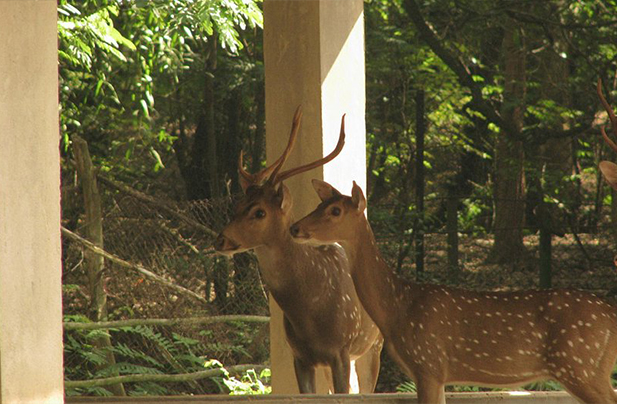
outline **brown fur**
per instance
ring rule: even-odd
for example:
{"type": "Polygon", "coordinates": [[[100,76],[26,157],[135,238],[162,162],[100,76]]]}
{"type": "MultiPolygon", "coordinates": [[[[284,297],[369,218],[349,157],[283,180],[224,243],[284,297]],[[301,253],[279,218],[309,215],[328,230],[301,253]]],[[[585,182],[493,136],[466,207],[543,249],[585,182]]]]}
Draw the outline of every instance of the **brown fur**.
{"type": "Polygon", "coordinates": [[[300,392],[305,393],[315,393],[315,366],[325,365],[331,368],[335,393],[349,393],[350,361],[363,357],[371,364],[369,379],[360,385],[361,392],[373,392],[379,369],[379,358],[383,340],[376,326],[362,307],[354,288],[350,273],[349,262],[342,248],[337,246],[311,246],[294,243],[288,231],[291,222],[291,197],[286,187],[282,184],[277,188],[267,181],[264,185],[252,185],[246,188],[246,197],[237,205],[234,218],[223,231],[216,243],[217,250],[222,253],[230,254],[253,249],[258,258],[264,283],[283,312],[286,336],[293,353],[295,370],[300,392]]]}
{"type": "Polygon", "coordinates": [[[326,182],[318,181],[313,184],[324,202],[313,212],[292,226],[291,233],[300,240],[315,240],[328,243],[339,242],[345,248],[351,263],[353,280],[362,303],[384,335],[387,349],[401,367],[417,384],[419,403],[445,403],[444,384],[469,384],[487,386],[513,386],[543,379],[556,379],[578,400],[588,403],[617,403],[617,396],[611,387],[610,378],[617,354],[617,314],[615,308],[592,294],[573,290],[505,292],[475,292],[435,285],[418,284],[400,279],[388,267],[381,257],[369,224],[364,215],[365,200],[361,190],[354,184],[351,197],[343,196],[326,182]]]}

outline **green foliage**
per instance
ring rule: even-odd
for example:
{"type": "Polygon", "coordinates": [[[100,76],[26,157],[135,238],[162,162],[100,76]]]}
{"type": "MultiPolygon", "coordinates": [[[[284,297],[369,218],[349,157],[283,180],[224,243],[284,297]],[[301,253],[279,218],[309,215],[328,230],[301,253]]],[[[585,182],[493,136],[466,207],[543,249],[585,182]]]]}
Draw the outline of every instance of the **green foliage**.
{"type": "Polygon", "coordinates": [[[271,372],[269,368],[263,369],[259,374],[253,369],[247,370],[239,379],[231,375],[218,360],[213,359],[205,362],[204,367],[207,369],[222,369],[223,373],[223,377],[217,377],[213,378],[217,383],[222,391],[229,391],[229,395],[262,395],[271,393],[271,387],[267,385],[270,381],[271,376],[271,372]]]}
{"type": "MultiPolygon", "coordinates": [[[[60,0],[58,7],[59,16],[58,27],[59,35],[61,127],[64,150],[68,151],[71,134],[81,135],[93,145],[95,158],[102,159],[98,163],[109,169],[148,171],[159,171],[164,169],[177,137],[168,130],[171,109],[178,108],[173,103],[177,93],[184,90],[187,98],[200,101],[203,93],[196,84],[203,81],[205,67],[218,46],[224,51],[223,56],[236,58],[244,46],[245,40],[243,32],[261,27],[263,23],[258,0],[193,1],[166,0],[148,1],[89,0],[82,2],[60,0]],[[125,163],[131,160],[137,163],[128,168],[125,163]]],[[[187,108],[185,114],[194,112],[187,108]]]]}
{"type": "Polygon", "coordinates": [[[414,382],[412,381],[407,381],[400,384],[396,387],[396,391],[400,393],[415,393],[417,392],[417,388],[414,382]]]}
{"type": "MultiPolygon", "coordinates": [[[[152,327],[136,326],[117,329],[85,331],[66,331],[64,349],[67,360],[65,364],[65,377],[70,380],[84,380],[108,377],[115,375],[188,373],[202,370],[205,359],[201,354],[208,351],[199,341],[173,333],[171,338],[153,330],[152,327]],[[97,348],[94,344],[96,337],[112,334],[115,343],[112,349],[116,359],[116,364],[108,367],[104,350],[97,348]]],[[[174,386],[150,382],[131,383],[127,393],[131,395],[159,395],[178,394],[182,391],[174,386]]],[[[98,388],[77,388],[67,390],[66,395],[109,395],[109,390],[98,388]]],[[[82,321],[87,320],[80,316],[67,316],[64,321],[82,321]]]]}
{"type": "MultiPolygon", "coordinates": [[[[559,391],[563,390],[560,384],[551,380],[536,382],[524,386],[523,389],[529,391],[559,391]]],[[[458,385],[454,386],[447,386],[447,392],[475,392],[498,391],[506,391],[506,389],[500,388],[488,388],[473,386],[458,385]]],[[[415,383],[412,381],[407,381],[400,384],[396,387],[396,391],[400,393],[416,393],[417,389],[415,383]]]]}
{"type": "Polygon", "coordinates": [[[535,382],[525,386],[524,387],[525,390],[534,391],[560,391],[564,389],[558,382],[551,380],[546,380],[548,381],[535,382]]]}
{"type": "Polygon", "coordinates": [[[235,54],[243,47],[239,31],[249,28],[262,27],[263,23],[262,13],[258,6],[259,0],[251,0],[247,1],[231,0],[213,1],[201,0],[189,2],[179,0],[169,1],[155,1],[158,13],[166,13],[169,17],[172,32],[177,33],[183,32],[187,39],[198,41],[207,41],[215,35],[222,47],[235,54]]]}

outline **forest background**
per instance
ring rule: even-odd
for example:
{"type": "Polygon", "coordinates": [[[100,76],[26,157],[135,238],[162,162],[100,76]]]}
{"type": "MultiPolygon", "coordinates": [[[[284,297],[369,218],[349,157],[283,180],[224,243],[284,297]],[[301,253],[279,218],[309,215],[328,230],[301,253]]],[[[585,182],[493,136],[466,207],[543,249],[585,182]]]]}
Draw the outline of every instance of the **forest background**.
{"type": "MultiPolygon", "coordinates": [[[[598,134],[607,119],[594,88],[600,77],[609,100],[617,93],[617,2],[613,0],[366,0],[365,8],[367,164],[369,215],[388,260],[404,275],[472,288],[509,289],[540,286],[540,233],[548,234],[549,253],[552,241],[552,284],[607,292],[617,286],[612,258],[617,239],[617,199],[601,179],[597,162],[616,158],[598,134]],[[458,256],[455,273],[444,258],[453,245],[445,226],[454,217],[458,256]],[[417,235],[426,235],[426,268],[418,274],[417,235]],[[423,161],[418,159],[417,128],[424,128],[423,161]]],[[[101,189],[101,227],[105,249],[138,267],[146,267],[171,282],[183,285],[206,299],[198,310],[181,294],[170,297],[169,291],[141,273],[120,271],[117,264],[101,258],[98,278],[87,273],[91,258],[74,241],[64,240],[64,281],[65,321],[77,323],[134,318],[190,317],[198,311],[212,315],[267,315],[267,305],[252,257],[244,255],[228,262],[210,254],[211,237],[225,224],[231,204],[240,192],[236,169],[240,149],[253,172],[265,164],[265,112],[261,1],[256,0],[132,1],[98,0],[74,1],[60,0],[58,8],[61,143],[64,229],[88,236],[88,211],[76,144],[85,139],[101,189]],[[179,226],[175,212],[191,218],[192,230],[179,226]]],[[[132,375],[157,375],[195,371],[250,361],[260,369],[267,365],[267,327],[239,321],[222,326],[173,328],[141,325],[65,332],[66,378],[70,381],[132,375]]],[[[67,383],[68,394],[158,394],[267,391],[267,372],[252,372],[237,378],[220,373],[204,381],[184,381],[180,385],[148,380],[99,386],[67,383]]],[[[379,391],[412,388],[395,369],[382,371],[379,391]]]]}

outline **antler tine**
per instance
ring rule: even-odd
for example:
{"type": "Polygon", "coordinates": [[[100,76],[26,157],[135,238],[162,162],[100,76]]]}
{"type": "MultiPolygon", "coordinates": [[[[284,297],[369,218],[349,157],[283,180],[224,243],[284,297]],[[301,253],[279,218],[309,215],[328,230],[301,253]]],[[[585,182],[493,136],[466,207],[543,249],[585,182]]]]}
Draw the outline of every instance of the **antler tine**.
{"type": "Polygon", "coordinates": [[[275,173],[279,171],[281,166],[285,163],[295,143],[300,123],[302,117],[301,106],[298,106],[295,113],[289,140],[286,148],[283,153],[273,164],[254,174],[251,174],[244,170],[243,165],[243,151],[240,152],[238,167],[239,174],[249,183],[257,185],[261,183],[265,178],[272,177],[275,173]]]}
{"type": "MultiPolygon", "coordinates": [[[[613,110],[605,98],[602,91],[602,80],[598,78],[597,88],[597,92],[601,102],[608,114],[613,129],[613,133],[617,136],[617,118],[613,110]]],[[[609,146],[613,151],[617,152],[617,144],[610,139],[606,132],[604,127],[601,125],[601,133],[604,139],[609,146]]]]}
{"type": "Polygon", "coordinates": [[[281,182],[286,179],[293,176],[310,170],[318,167],[324,165],[339,155],[343,148],[345,141],[345,114],[343,114],[341,122],[341,128],[338,142],[334,150],[327,156],[308,164],[288,170],[280,174],[275,178],[273,182],[281,182]]]}
{"type": "Polygon", "coordinates": [[[238,171],[241,176],[249,183],[251,184],[255,184],[257,182],[257,178],[253,175],[244,170],[243,165],[243,150],[241,150],[240,153],[238,163],[238,171]]]}
{"type": "Polygon", "coordinates": [[[299,129],[300,124],[302,116],[301,106],[298,106],[295,113],[289,139],[288,144],[282,155],[279,158],[271,167],[274,167],[274,169],[268,177],[273,182],[280,170],[287,160],[295,143],[299,129]]]}

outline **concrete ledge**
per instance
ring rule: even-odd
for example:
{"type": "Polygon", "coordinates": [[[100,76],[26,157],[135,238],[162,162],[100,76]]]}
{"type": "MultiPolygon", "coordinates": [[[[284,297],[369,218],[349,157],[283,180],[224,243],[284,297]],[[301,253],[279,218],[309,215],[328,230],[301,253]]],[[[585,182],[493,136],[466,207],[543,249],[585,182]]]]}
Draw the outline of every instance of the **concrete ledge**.
{"type": "MultiPolygon", "coordinates": [[[[406,404],[417,403],[416,394],[371,394],[369,395],[302,395],[236,396],[211,395],[205,396],[179,396],[157,397],[67,397],[65,403],[70,404],[126,404],[130,403],[141,404],[161,404],[165,403],[184,404],[206,403],[210,404],[243,402],[278,403],[318,403],[327,402],[332,403],[353,404],[357,403],[366,404],[372,403],[387,404],[406,404]]],[[[578,402],[565,392],[486,392],[484,393],[450,393],[446,395],[448,403],[470,404],[474,403],[491,404],[495,403],[504,404],[535,404],[539,403],[546,404],[574,404],[578,402]]]]}

